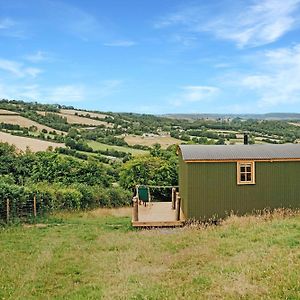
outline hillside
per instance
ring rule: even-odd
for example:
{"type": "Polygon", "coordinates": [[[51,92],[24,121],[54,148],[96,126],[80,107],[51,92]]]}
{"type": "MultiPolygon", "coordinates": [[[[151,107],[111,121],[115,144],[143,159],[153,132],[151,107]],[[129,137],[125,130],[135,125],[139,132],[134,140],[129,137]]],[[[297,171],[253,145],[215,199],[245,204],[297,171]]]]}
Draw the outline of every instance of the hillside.
{"type": "Polygon", "coordinates": [[[165,229],[136,231],[130,228],[130,209],[98,210],[87,212],[58,214],[40,224],[15,227],[0,232],[0,256],[2,263],[0,277],[0,298],[5,299],[51,299],[55,298],[60,299],[70,298],[75,299],[299,299],[300,295],[299,285],[300,271],[299,246],[300,216],[294,215],[285,216],[280,212],[273,216],[232,218],[218,226],[198,227],[191,226],[180,229],[165,229]]]}
{"type": "Polygon", "coordinates": [[[300,113],[277,113],[255,114],[214,114],[196,113],[190,114],[186,113],[188,114],[168,114],[162,115],[162,116],[175,119],[193,119],[191,120],[198,119],[227,119],[232,118],[230,119],[236,118],[247,119],[268,120],[300,120],[300,113]]]}
{"type": "Polygon", "coordinates": [[[157,143],[163,150],[182,143],[207,144],[242,144],[244,131],[250,133],[250,143],[277,143],[298,142],[300,138],[300,129],[297,119],[299,114],[288,114],[274,113],[262,115],[238,115],[230,114],[226,115],[214,114],[180,114],[159,116],[131,113],[118,113],[95,111],[89,111],[65,106],[34,103],[12,100],[1,100],[0,105],[0,131],[14,136],[2,140],[20,146],[14,142],[16,135],[29,139],[25,144],[30,147],[33,143],[32,138],[54,143],[53,146],[58,147],[63,144],[75,151],[79,151],[85,155],[89,156],[93,153],[100,153],[104,158],[109,160],[126,156],[149,153],[157,143]]]}

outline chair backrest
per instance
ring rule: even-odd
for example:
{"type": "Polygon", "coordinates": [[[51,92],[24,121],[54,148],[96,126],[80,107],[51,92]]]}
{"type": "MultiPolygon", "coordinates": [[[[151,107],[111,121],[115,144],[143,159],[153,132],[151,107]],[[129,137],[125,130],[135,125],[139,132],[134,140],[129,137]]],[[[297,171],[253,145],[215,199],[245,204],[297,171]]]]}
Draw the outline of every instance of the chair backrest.
{"type": "Polygon", "coordinates": [[[138,186],[137,189],[138,199],[145,202],[148,202],[150,197],[150,192],[148,187],[144,186],[138,186]]]}

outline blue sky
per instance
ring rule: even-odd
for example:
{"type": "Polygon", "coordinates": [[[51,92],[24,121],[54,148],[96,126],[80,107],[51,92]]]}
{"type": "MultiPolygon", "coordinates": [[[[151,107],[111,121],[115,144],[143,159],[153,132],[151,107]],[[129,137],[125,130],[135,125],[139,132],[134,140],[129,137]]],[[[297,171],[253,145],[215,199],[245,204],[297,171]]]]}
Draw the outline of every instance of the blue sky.
{"type": "Polygon", "coordinates": [[[99,0],[79,1],[25,0],[0,0],[0,98],[17,99],[50,103],[59,103],[82,108],[106,111],[129,111],[143,113],[253,113],[276,112],[300,112],[300,0],[254,0],[250,1],[230,0],[193,1],[163,0],[99,0]]]}

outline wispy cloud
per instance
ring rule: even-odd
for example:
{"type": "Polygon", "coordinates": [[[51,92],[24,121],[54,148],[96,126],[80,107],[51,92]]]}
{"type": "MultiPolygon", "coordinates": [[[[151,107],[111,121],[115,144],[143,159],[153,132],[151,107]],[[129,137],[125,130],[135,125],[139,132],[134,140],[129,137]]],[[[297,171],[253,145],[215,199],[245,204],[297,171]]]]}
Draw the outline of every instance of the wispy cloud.
{"type": "Polygon", "coordinates": [[[6,82],[0,82],[0,92],[1,98],[12,99],[16,99],[32,101],[37,101],[41,99],[40,87],[39,86],[35,84],[31,84],[27,85],[26,84],[22,85],[18,84],[9,84],[6,82]]]}
{"type": "Polygon", "coordinates": [[[77,37],[84,41],[88,41],[98,39],[99,37],[103,38],[109,31],[107,27],[103,25],[104,20],[99,21],[93,14],[86,11],[74,5],[68,4],[66,2],[56,1],[49,1],[47,6],[48,12],[51,17],[51,22],[56,22],[53,26],[58,27],[63,31],[77,37]]]}
{"type": "Polygon", "coordinates": [[[17,99],[32,101],[37,101],[49,103],[73,103],[87,101],[91,99],[102,100],[106,99],[115,93],[117,93],[122,85],[123,81],[115,79],[101,81],[97,86],[89,85],[82,83],[74,83],[58,85],[51,85],[32,83],[28,84],[22,78],[22,82],[9,80],[6,78],[1,80],[0,81],[0,98],[17,99]]]}
{"type": "Polygon", "coordinates": [[[115,41],[104,43],[104,46],[113,47],[131,47],[136,45],[137,43],[131,40],[115,40],[115,41]]]}
{"type": "Polygon", "coordinates": [[[63,86],[58,86],[53,88],[51,92],[49,94],[44,96],[46,100],[53,102],[59,103],[72,102],[80,102],[84,100],[85,98],[86,93],[85,88],[83,85],[61,85],[63,86]]]}
{"type": "Polygon", "coordinates": [[[42,72],[42,70],[37,68],[29,67],[25,66],[21,63],[16,61],[3,59],[0,58],[0,70],[2,70],[10,73],[17,77],[27,77],[25,76],[35,77],[42,72]]]}
{"type": "Polygon", "coordinates": [[[33,63],[39,63],[45,61],[49,61],[50,59],[50,57],[48,53],[43,51],[40,51],[40,50],[30,54],[24,56],[24,60],[25,59],[33,63]]]}
{"type": "Polygon", "coordinates": [[[12,27],[16,24],[15,23],[11,18],[3,18],[5,19],[0,19],[0,30],[7,29],[11,28],[12,27]]]}
{"type": "Polygon", "coordinates": [[[170,101],[171,104],[178,107],[188,103],[193,103],[211,100],[211,99],[219,93],[219,88],[212,86],[185,86],[181,88],[181,92],[178,94],[172,97],[170,101]]]}
{"type": "Polygon", "coordinates": [[[0,35],[8,37],[23,39],[27,37],[27,36],[26,32],[25,34],[26,24],[18,22],[11,18],[7,17],[0,19],[0,35]]]}
{"type": "Polygon", "coordinates": [[[246,74],[240,75],[240,80],[236,80],[236,84],[242,86],[246,91],[249,90],[255,92],[258,98],[257,105],[264,108],[270,108],[282,104],[300,103],[300,44],[292,47],[281,48],[276,50],[265,51],[257,55],[257,71],[246,74]]]}
{"type": "MultiPolygon", "coordinates": [[[[255,47],[271,43],[277,40],[289,31],[299,25],[297,22],[300,0],[256,0],[248,2],[250,4],[241,6],[237,0],[226,7],[226,10],[208,11],[202,6],[190,6],[162,18],[155,23],[155,28],[162,28],[172,26],[181,26],[187,32],[191,32],[200,33],[207,32],[211,33],[219,39],[229,40],[234,42],[239,48],[248,47],[255,47]]],[[[226,5],[225,1],[223,4],[226,5]]]]}

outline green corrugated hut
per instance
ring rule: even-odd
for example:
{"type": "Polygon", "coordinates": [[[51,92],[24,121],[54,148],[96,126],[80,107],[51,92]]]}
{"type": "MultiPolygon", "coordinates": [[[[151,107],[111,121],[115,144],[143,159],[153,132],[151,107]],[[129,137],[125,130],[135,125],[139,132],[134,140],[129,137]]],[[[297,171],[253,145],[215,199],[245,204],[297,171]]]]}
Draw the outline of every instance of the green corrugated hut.
{"type": "Polygon", "coordinates": [[[179,145],[179,191],[182,201],[182,209],[186,219],[193,218],[201,220],[206,220],[213,217],[222,218],[232,212],[239,215],[258,210],[280,208],[300,208],[300,145],[294,144],[272,145],[179,145]]]}

